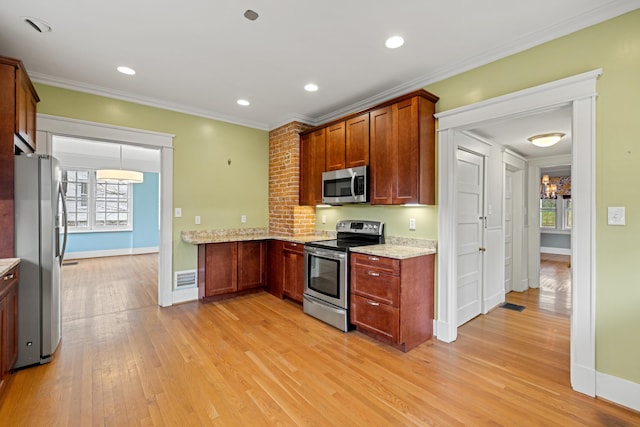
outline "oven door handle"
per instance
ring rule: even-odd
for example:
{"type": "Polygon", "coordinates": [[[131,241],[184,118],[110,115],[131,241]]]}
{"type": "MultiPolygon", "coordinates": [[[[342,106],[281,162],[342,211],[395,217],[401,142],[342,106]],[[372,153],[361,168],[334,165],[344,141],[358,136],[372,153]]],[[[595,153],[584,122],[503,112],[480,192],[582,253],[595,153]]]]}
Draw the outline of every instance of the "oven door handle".
{"type": "Polygon", "coordinates": [[[305,254],[307,254],[311,256],[315,256],[324,258],[332,260],[338,260],[338,261],[346,259],[346,253],[342,252],[338,252],[329,250],[325,250],[317,248],[309,248],[305,247],[304,250],[305,254]]]}

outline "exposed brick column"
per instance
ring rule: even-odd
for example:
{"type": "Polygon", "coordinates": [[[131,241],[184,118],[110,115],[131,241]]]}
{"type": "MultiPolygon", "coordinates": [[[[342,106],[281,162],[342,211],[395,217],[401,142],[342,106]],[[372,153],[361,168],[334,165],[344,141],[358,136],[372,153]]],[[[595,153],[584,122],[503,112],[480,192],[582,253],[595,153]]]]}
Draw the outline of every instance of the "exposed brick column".
{"type": "Polygon", "coordinates": [[[273,130],[269,134],[269,230],[270,234],[291,235],[313,234],[315,229],[315,208],[310,206],[298,206],[299,200],[299,174],[300,152],[299,133],[312,127],[298,122],[293,122],[273,130]]]}

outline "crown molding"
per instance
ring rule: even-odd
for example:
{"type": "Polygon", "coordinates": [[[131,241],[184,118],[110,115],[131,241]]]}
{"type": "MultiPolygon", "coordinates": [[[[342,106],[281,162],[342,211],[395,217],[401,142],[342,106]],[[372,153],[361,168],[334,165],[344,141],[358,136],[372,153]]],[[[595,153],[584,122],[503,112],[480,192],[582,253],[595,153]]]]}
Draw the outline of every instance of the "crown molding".
{"type": "Polygon", "coordinates": [[[358,102],[333,111],[331,113],[316,117],[294,114],[286,116],[272,123],[265,123],[247,120],[210,111],[148,97],[140,96],[124,92],[29,71],[32,81],[53,86],[121,100],[239,125],[262,130],[272,130],[293,121],[297,121],[314,126],[331,121],[352,113],[370,108],[376,105],[410,92],[520,52],[541,44],[564,36],[640,8],[640,0],[610,0],[591,11],[564,20],[559,23],[542,28],[536,31],[511,40],[499,47],[486,51],[479,55],[465,59],[451,66],[438,68],[417,78],[391,88],[358,102]]]}
{"type": "Polygon", "coordinates": [[[536,46],[600,23],[640,8],[640,0],[611,0],[590,11],[577,16],[566,19],[557,24],[542,28],[533,33],[526,34],[519,38],[512,39],[500,47],[486,51],[479,55],[465,59],[451,66],[442,67],[422,76],[389,89],[381,93],[317,118],[317,124],[334,120],[354,112],[367,109],[383,102],[473,69],[526,50],[536,46]]]}
{"type": "Polygon", "coordinates": [[[211,111],[199,109],[184,105],[153,98],[141,96],[98,86],[52,76],[36,72],[28,71],[29,75],[32,81],[42,84],[115,99],[186,114],[225,122],[262,130],[269,130],[269,126],[265,123],[246,120],[235,117],[215,113],[211,111]]]}

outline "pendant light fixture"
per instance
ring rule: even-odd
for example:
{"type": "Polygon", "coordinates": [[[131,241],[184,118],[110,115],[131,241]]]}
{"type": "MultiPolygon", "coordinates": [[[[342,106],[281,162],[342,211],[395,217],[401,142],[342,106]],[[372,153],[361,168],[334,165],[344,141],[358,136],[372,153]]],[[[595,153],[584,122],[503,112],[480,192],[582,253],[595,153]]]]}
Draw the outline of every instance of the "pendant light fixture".
{"type": "Polygon", "coordinates": [[[119,147],[119,161],[120,169],[102,169],[96,170],[96,180],[109,180],[124,181],[130,183],[143,183],[143,173],[138,171],[126,170],[122,169],[122,144],[119,147]]]}

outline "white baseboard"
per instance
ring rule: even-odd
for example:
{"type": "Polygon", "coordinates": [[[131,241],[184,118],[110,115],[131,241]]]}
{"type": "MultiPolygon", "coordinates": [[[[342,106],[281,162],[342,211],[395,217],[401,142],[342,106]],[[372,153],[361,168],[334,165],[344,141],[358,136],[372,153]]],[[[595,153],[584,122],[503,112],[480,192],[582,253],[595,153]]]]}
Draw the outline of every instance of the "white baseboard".
{"type": "Polygon", "coordinates": [[[544,247],[540,247],[540,253],[556,254],[561,255],[571,255],[571,249],[564,248],[544,247]]]}
{"type": "Polygon", "coordinates": [[[488,298],[484,298],[484,309],[485,309],[482,314],[486,314],[494,308],[500,304],[505,301],[505,296],[504,291],[501,291],[496,294],[488,298]]]}
{"type": "Polygon", "coordinates": [[[627,407],[636,411],[640,411],[640,384],[599,372],[596,372],[596,392],[597,396],[603,398],[620,405],[627,407]]]}
{"type": "Polygon", "coordinates": [[[438,320],[434,320],[434,335],[438,340],[446,343],[450,343],[455,341],[456,337],[451,337],[448,332],[449,328],[448,322],[438,320]]]}
{"type": "Polygon", "coordinates": [[[198,287],[194,287],[190,288],[177,290],[174,289],[172,292],[172,303],[175,304],[198,300],[198,287]]]}
{"type": "Polygon", "coordinates": [[[144,254],[151,253],[159,253],[159,247],[146,247],[144,248],[125,248],[109,250],[89,251],[67,252],[64,256],[65,260],[79,259],[103,257],[113,256],[134,255],[144,254]]]}

